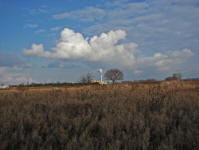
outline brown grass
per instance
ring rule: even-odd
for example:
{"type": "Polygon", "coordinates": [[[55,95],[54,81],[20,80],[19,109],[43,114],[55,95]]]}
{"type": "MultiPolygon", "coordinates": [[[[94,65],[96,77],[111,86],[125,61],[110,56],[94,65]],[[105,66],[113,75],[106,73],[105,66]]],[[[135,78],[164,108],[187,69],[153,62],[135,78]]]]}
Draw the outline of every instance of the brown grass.
{"type": "Polygon", "coordinates": [[[98,150],[120,150],[124,149],[141,150],[185,150],[190,149],[194,150],[198,149],[199,145],[199,81],[172,81],[170,82],[144,83],[130,83],[99,86],[99,85],[73,86],[67,86],[59,88],[42,87],[36,88],[12,88],[8,90],[0,90],[0,149],[5,150],[28,150],[34,149],[43,150],[63,150],[67,149],[72,150],[91,150],[89,149],[98,150]]]}

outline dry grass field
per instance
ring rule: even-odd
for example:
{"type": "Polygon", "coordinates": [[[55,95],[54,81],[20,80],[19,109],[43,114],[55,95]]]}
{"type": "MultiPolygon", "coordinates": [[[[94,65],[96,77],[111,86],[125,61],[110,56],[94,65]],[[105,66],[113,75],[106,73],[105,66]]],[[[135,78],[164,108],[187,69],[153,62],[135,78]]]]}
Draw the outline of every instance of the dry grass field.
{"type": "Polygon", "coordinates": [[[177,81],[162,82],[140,83],[127,83],[101,86],[99,85],[66,86],[51,88],[53,87],[13,87],[9,89],[0,90],[0,150],[93,150],[158,150],[198,150],[199,146],[199,80],[177,81]]]}

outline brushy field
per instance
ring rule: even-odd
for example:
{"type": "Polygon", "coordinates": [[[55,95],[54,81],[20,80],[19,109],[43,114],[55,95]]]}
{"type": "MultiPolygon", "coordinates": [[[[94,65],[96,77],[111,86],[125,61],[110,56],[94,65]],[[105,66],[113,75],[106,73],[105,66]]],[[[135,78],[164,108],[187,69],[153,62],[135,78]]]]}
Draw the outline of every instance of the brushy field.
{"type": "Polygon", "coordinates": [[[169,82],[145,83],[129,83],[103,86],[97,85],[71,86],[52,88],[27,88],[23,87],[6,90],[0,90],[0,150],[93,150],[124,150],[122,149],[136,150],[198,150],[199,146],[199,81],[171,81],[169,82]]]}

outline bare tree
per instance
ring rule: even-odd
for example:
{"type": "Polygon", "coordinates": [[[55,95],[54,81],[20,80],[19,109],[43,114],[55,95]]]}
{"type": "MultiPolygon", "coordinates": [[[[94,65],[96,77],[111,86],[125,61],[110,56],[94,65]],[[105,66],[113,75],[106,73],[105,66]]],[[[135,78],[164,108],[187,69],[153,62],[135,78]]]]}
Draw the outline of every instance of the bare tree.
{"type": "Polygon", "coordinates": [[[113,84],[118,80],[123,80],[123,73],[118,69],[112,69],[108,70],[105,74],[106,75],[104,75],[107,80],[111,80],[113,84]]]}
{"type": "Polygon", "coordinates": [[[91,82],[93,79],[93,75],[91,73],[87,73],[87,74],[81,77],[80,82],[83,83],[91,83],[91,82]]]}

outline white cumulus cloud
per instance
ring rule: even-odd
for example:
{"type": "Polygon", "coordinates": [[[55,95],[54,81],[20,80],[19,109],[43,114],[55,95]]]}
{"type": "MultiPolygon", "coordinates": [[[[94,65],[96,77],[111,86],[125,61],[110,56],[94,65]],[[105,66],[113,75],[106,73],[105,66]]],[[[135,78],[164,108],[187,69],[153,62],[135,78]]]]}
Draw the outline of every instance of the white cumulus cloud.
{"type": "Polygon", "coordinates": [[[43,45],[41,44],[36,45],[38,44],[32,44],[32,48],[30,50],[26,50],[25,48],[24,53],[26,55],[38,56],[49,57],[50,55],[50,53],[48,52],[44,52],[43,47],[43,45]]]}
{"type": "Polygon", "coordinates": [[[120,41],[125,39],[126,37],[126,32],[123,30],[119,30],[111,31],[107,33],[103,33],[98,36],[96,35],[90,38],[84,38],[82,34],[81,33],[77,33],[70,29],[66,28],[61,32],[61,38],[52,51],[45,51],[42,44],[32,44],[32,48],[30,49],[25,49],[24,52],[25,55],[29,55],[45,57],[51,58],[62,59],[81,59],[89,61],[94,61],[107,63],[111,64],[115,64],[123,66],[131,67],[136,63],[135,59],[134,54],[138,46],[137,44],[132,42],[128,43],[121,43],[120,41]]]}

